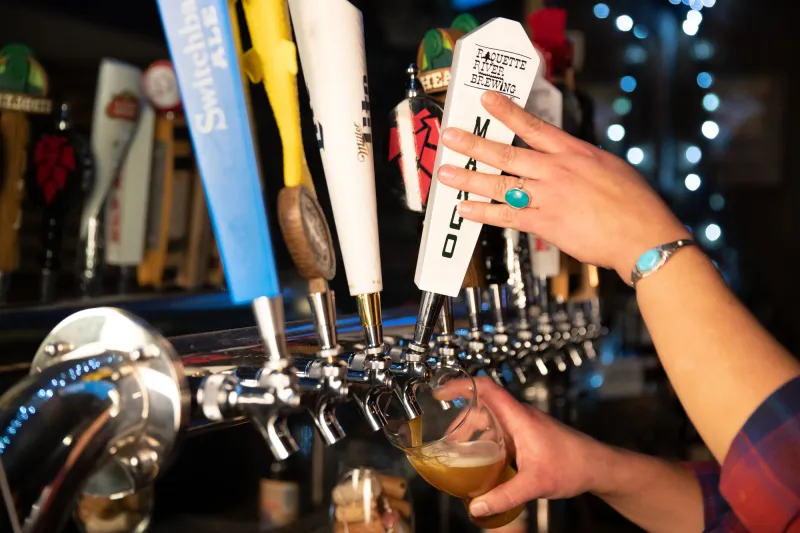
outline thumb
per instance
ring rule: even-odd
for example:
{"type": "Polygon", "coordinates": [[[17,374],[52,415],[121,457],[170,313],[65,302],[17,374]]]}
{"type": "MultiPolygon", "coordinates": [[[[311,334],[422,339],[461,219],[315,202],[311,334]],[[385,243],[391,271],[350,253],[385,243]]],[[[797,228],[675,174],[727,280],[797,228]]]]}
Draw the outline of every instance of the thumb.
{"type": "Polygon", "coordinates": [[[533,498],[532,495],[537,493],[535,481],[530,480],[520,475],[514,475],[511,479],[500,485],[483,495],[472,500],[469,507],[469,512],[474,516],[478,517],[498,514],[507,511],[520,505],[533,498]]]}

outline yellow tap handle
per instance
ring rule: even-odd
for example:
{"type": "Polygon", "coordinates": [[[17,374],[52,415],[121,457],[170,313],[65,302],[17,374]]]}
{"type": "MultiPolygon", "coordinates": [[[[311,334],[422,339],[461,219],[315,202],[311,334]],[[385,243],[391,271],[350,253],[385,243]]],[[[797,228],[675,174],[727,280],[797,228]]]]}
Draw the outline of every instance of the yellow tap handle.
{"type": "Polygon", "coordinates": [[[288,8],[286,0],[242,0],[247,24],[254,47],[243,54],[242,63],[244,71],[252,83],[263,82],[278,126],[283,146],[284,182],[287,187],[305,186],[315,195],[315,190],[305,158],[301,130],[297,81],[298,68],[296,47],[292,37],[288,8]]]}

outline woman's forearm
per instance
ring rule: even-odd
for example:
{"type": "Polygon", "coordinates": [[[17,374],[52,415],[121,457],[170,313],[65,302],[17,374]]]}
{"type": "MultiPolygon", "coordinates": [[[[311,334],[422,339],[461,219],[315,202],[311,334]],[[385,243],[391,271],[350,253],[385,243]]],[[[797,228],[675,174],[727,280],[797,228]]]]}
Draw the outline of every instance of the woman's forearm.
{"type": "Polygon", "coordinates": [[[651,533],[700,533],[704,527],[703,504],[699,482],[690,470],[678,464],[624,450],[605,446],[600,453],[602,467],[597,469],[600,477],[596,482],[597,488],[592,492],[634,523],[651,533]]]}
{"type": "Polygon", "coordinates": [[[800,364],[771,337],[730,291],[709,260],[699,249],[691,247],[677,253],[658,273],[637,283],[637,296],[640,308],[661,361],[678,396],[692,421],[718,461],[722,462],[734,437],[754,410],[778,387],[800,374],[800,364]]]}

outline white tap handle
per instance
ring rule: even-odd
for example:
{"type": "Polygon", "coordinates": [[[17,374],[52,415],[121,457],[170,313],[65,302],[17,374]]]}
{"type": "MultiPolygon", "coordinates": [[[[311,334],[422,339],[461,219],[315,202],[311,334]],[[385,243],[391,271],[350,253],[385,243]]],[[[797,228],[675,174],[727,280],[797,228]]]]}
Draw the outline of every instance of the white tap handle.
{"type": "MultiPolygon", "coordinates": [[[[456,43],[451,71],[451,76],[441,128],[455,127],[472,132],[488,139],[507,144],[512,144],[515,133],[487,113],[480,102],[481,95],[488,89],[506,94],[515,104],[525,107],[539,67],[540,59],[521,24],[505,18],[495,18],[460,38],[456,43]]],[[[438,148],[415,277],[415,282],[421,290],[452,296],[457,296],[483,224],[462,219],[455,210],[461,200],[489,202],[489,198],[463,192],[440,183],[436,176],[441,164],[450,164],[490,174],[500,174],[500,170],[471,159],[447,148],[441,143],[438,148]]]]}
{"type": "Polygon", "coordinates": [[[81,237],[85,238],[88,233],[90,221],[100,216],[105,201],[112,183],[121,167],[123,159],[135,131],[141,105],[141,96],[140,91],[142,71],[134,66],[111,59],[103,59],[100,66],[94,105],[91,135],[91,144],[95,161],[95,172],[93,188],[84,205],[81,223],[81,237]]]}
{"type": "Polygon", "coordinates": [[[148,208],[155,129],[155,110],[148,104],[143,102],[138,126],[121,170],[112,186],[106,203],[105,246],[106,260],[108,264],[123,266],[136,266],[143,260],[148,208]]]}
{"type": "Polygon", "coordinates": [[[382,288],[372,136],[362,16],[360,11],[346,0],[289,0],[289,6],[307,89],[311,100],[318,140],[350,292],[352,296],[380,292],[382,288]]]}

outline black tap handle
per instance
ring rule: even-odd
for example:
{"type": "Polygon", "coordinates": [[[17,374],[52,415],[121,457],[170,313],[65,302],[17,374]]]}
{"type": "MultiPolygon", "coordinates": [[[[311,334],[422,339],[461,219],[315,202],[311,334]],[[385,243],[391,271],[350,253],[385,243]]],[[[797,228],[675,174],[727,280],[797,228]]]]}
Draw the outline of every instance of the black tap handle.
{"type": "Polygon", "coordinates": [[[63,103],[55,128],[45,132],[34,142],[27,177],[27,192],[33,204],[41,214],[42,222],[41,238],[42,242],[41,264],[44,271],[54,271],[60,269],[61,265],[60,257],[65,219],[70,210],[80,208],[80,199],[90,186],[93,168],[93,159],[88,141],[73,131],[71,125],[68,106],[63,103]]]}
{"type": "Polygon", "coordinates": [[[486,276],[486,280],[489,285],[495,284],[502,285],[508,283],[509,273],[505,261],[505,241],[503,229],[494,226],[484,225],[480,237],[485,262],[486,276]]]}

